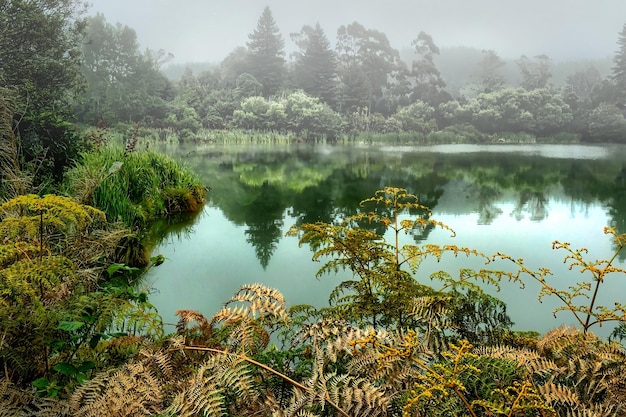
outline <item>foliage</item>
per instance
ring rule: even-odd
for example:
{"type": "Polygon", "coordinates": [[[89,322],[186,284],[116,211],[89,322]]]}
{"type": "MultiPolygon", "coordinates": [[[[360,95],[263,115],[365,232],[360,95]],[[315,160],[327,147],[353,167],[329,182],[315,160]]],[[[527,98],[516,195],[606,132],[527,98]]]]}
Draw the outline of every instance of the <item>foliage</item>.
{"type": "Polygon", "coordinates": [[[258,21],[255,30],[248,36],[249,40],[247,44],[248,50],[248,72],[252,74],[263,86],[263,96],[267,98],[271,95],[277,92],[282,84],[285,73],[284,48],[284,41],[276,24],[272,15],[270,8],[266,6],[258,21]]]}
{"type": "Polygon", "coordinates": [[[494,255],[493,260],[502,259],[513,263],[518,267],[518,271],[514,273],[506,273],[506,275],[516,280],[521,280],[523,276],[528,276],[540,283],[539,301],[548,296],[558,297],[562,305],[554,310],[554,315],[561,311],[570,312],[585,334],[591,327],[612,321],[626,322],[626,306],[617,300],[612,307],[598,305],[598,295],[603,284],[610,274],[626,274],[626,269],[614,265],[615,260],[626,245],[626,234],[618,234],[614,228],[604,227],[604,233],[613,236],[613,241],[616,248],[612,256],[608,259],[586,260],[587,248],[574,249],[569,242],[553,241],[552,249],[565,251],[564,263],[568,265],[570,270],[577,270],[581,273],[587,273],[591,278],[587,281],[579,281],[565,289],[561,289],[550,282],[551,271],[547,268],[540,268],[534,271],[527,267],[523,259],[516,259],[501,253],[494,255]]]}
{"type": "Polygon", "coordinates": [[[4,383],[13,383],[22,386],[32,382],[40,394],[53,397],[67,394],[68,390],[87,379],[93,370],[125,359],[124,350],[131,350],[137,346],[139,339],[130,334],[156,336],[161,330],[160,320],[149,303],[127,284],[111,283],[103,289],[103,266],[115,259],[115,251],[125,231],[112,229],[108,231],[104,213],[92,207],[80,204],[67,197],[24,195],[10,200],[0,206],[0,234],[2,238],[0,273],[0,318],[2,338],[0,345],[0,363],[4,371],[4,383]],[[131,342],[123,349],[116,348],[123,339],[130,337],[131,342]]]}
{"type": "Polygon", "coordinates": [[[361,349],[374,356],[380,367],[400,360],[406,367],[415,367],[420,371],[415,374],[405,400],[403,415],[426,415],[440,416],[469,415],[474,416],[487,415],[523,416],[530,410],[544,410],[550,413],[551,409],[533,386],[517,368],[512,360],[490,358],[473,353],[471,343],[462,340],[459,345],[452,344],[449,351],[442,352],[440,359],[433,361],[431,357],[420,350],[420,342],[415,332],[410,331],[393,344],[373,332],[365,338],[355,340],[351,342],[357,349],[361,349]]]}
{"type": "Polygon", "coordinates": [[[300,245],[309,244],[314,252],[313,260],[326,260],[318,272],[318,276],[342,269],[351,270],[355,279],[340,283],[330,295],[330,307],[321,311],[322,316],[340,318],[359,324],[368,323],[375,327],[382,325],[388,328],[421,328],[428,333],[429,343],[437,344],[445,342],[450,331],[460,334],[478,334],[477,328],[482,328],[491,336],[488,341],[493,342],[512,324],[506,315],[504,305],[496,298],[488,296],[474,281],[482,281],[498,286],[498,272],[462,269],[457,279],[443,271],[435,273],[430,277],[443,282],[440,291],[416,280],[412,275],[418,272],[420,265],[428,256],[440,260],[444,254],[474,256],[487,260],[487,256],[473,249],[448,245],[442,246],[431,244],[417,245],[400,243],[400,234],[426,235],[436,228],[452,231],[448,226],[432,219],[430,210],[419,203],[417,197],[400,188],[387,187],[376,192],[374,197],[362,201],[361,205],[365,210],[331,224],[322,222],[291,227],[289,234],[300,236],[300,245]],[[431,316],[438,316],[441,320],[432,328],[431,316]],[[404,217],[405,212],[414,217],[404,217]]]}
{"type": "Polygon", "coordinates": [[[617,88],[620,100],[623,100],[626,96],[626,25],[624,25],[618,36],[617,43],[619,47],[613,59],[614,66],[612,68],[611,75],[611,79],[617,88]]]}
{"type": "Polygon", "coordinates": [[[498,55],[494,50],[483,50],[482,53],[483,57],[478,66],[477,75],[480,81],[481,91],[487,93],[501,89],[504,84],[504,79],[499,70],[506,64],[498,55]]]}
{"type": "Polygon", "coordinates": [[[80,157],[80,153],[85,150],[86,144],[74,125],[68,121],[66,117],[58,113],[48,111],[39,113],[30,112],[23,117],[17,126],[17,133],[19,140],[20,156],[26,169],[32,173],[34,185],[48,191],[54,190],[61,182],[65,173],[80,157]]]}
{"type": "Polygon", "coordinates": [[[552,76],[551,69],[552,63],[550,59],[547,55],[538,55],[534,57],[535,61],[532,60],[523,54],[516,62],[520,70],[522,77],[521,87],[528,91],[546,88],[549,80],[552,76]]]}
{"type": "Polygon", "coordinates": [[[83,86],[80,70],[80,51],[81,39],[85,26],[82,17],[86,6],[78,0],[55,2],[31,0],[8,0],[0,6],[0,79],[3,89],[0,93],[5,100],[14,102],[9,107],[2,106],[3,112],[9,110],[14,114],[3,114],[4,121],[13,120],[11,125],[2,124],[2,136],[15,135],[17,154],[12,169],[13,175],[19,174],[10,181],[21,190],[9,190],[13,195],[40,190],[50,192],[61,180],[65,169],[77,159],[82,146],[79,136],[70,122],[72,114],[67,111],[73,99],[83,86]]]}
{"type": "Polygon", "coordinates": [[[434,63],[434,56],[440,53],[439,49],[435,44],[431,36],[422,31],[412,43],[416,59],[413,60],[412,65],[411,76],[414,80],[411,98],[413,102],[424,102],[431,106],[436,105],[449,100],[450,96],[444,91],[446,84],[434,63]]]}
{"type": "Polygon", "coordinates": [[[13,117],[17,110],[16,93],[12,90],[1,88],[0,91],[0,176],[2,183],[0,186],[0,194],[6,198],[10,198],[27,193],[30,189],[33,181],[32,176],[23,171],[23,165],[20,156],[20,148],[18,138],[14,130],[13,121],[13,117]]]}
{"type": "Polygon", "coordinates": [[[130,226],[142,224],[159,216],[173,213],[198,211],[204,202],[205,188],[199,184],[195,176],[170,158],[152,151],[132,152],[124,155],[124,150],[118,147],[111,146],[98,149],[91,153],[84,154],[82,162],[67,173],[66,189],[84,204],[94,205],[104,211],[109,219],[120,220],[130,226]]]}
{"type": "Polygon", "coordinates": [[[404,65],[400,59],[399,52],[392,47],[386,35],[374,29],[368,29],[356,21],[346,26],[342,25],[338,28],[337,33],[336,50],[338,54],[340,68],[339,72],[341,83],[340,107],[346,112],[350,112],[363,105],[375,111],[381,111],[375,105],[382,100],[386,89],[389,85],[389,80],[394,78],[396,74],[404,69],[404,65]]]}
{"type": "Polygon", "coordinates": [[[268,131],[291,132],[306,140],[314,140],[318,138],[336,139],[340,132],[342,122],[340,118],[328,105],[321,103],[319,99],[308,95],[301,90],[297,90],[281,99],[269,100],[259,96],[249,97],[242,101],[240,109],[234,111],[232,123],[234,127],[238,128],[268,131]]]}
{"type": "Polygon", "coordinates": [[[53,109],[58,105],[66,105],[72,94],[76,93],[81,86],[80,69],[80,48],[81,36],[84,29],[84,23],[81,17],[84,12],[84,4],[78,0],[54,1],[22,0],[7,0],[0,5],[0,76],[3,86],[16,88],[19,94],[20,102],[29,103],[29,108],[36,114],[53,109]]]}
{"type": "Polygon", "coordinates": [[[418,101],[408,106],[399,109],[393,117],[401,123],[403,131],[411,132],[415,132],[423,134],[427,134],[432,131],[437,130],[437,123],[433,116],[434,116],[434,108],[422,101],[418,101]]]}
{"type": "Polygon", "coordinates": [[[621,110],[614,105],[603,103],[593,110],[590,115],[590,120],[588,128],[590,137],[594,140],[597,141],[624,142],[626,135],[626,121],[621,110]]]}
{"type": "Polygon", "coordinates": [[[139,121],[148,118],[163,119],[166,115],[166,106],[164,100],[170,83],[159,71],[159,67],[167,57],[164,51],[154,53],[150,51],[140,52],[135,31],[127,26],[109,24],[101,13],[86,19],[85,41],[82,46],[83,58],[82,72],[87,83],[86,90],[76,104],[77,115],[82,122],[93,124],[102,119],[110,123],[122,121],[139,121]]]}
{"type": "Polygon", "coordinates": [[[337,104],[337,89],[338,85],[337,62],[337,57],[335,53],[331,48],[331,45],[319,23],[314,27],[308,26],[303,26],[300,32],[290,35],[300,49],[296,56],[295,71],[296,86],[304,91],[312,97],[317,97],[324,103],[332,107],[337,104]]]}
{"type": "Polygon", "coordinates": [[[340,320],[318,320],[309,309],[300,307],[287,314],[282,296],[277,291],[258,284],[243,286],[224,307],[210,319],[195,311],[181,309],[176,333],[162,349],[145,349],[133,360],[117,370],[100,373],[77,389],[70,402],[71,411],[87,415],[131,415],[138,410],[174,415],[220,414],[293,416],[300,415],[382,416],[386,415],[503,416],[597,415],[618,416],[623,410],[623,384],[618,380],[625,372],[623,348],[600,342],[594,337],[563,328],[549,333],[525,347],[501,345],[476,349],[464,339],[443,349],[431,350],[418,332],[412,330],[395,332],[354,327],[340,320]],[[279,351],[269,342],[278,328],[285,347],[279,351]]]}
{"type": "Polygon", "coordinates": [[[530,91],[508,88],[489,93],[481,93],[475,98],[463,105],[450,103],[445,105],[443,115],[451,122],[459,119],[468,121],[480,131],[486,133],[491,133],[507,131],[518,132],[527,132],[542,135],[554,133],[559,131],[572,121],[571,110],[560,95],[554,93],[547,89],[537,89],[530,91]]]}

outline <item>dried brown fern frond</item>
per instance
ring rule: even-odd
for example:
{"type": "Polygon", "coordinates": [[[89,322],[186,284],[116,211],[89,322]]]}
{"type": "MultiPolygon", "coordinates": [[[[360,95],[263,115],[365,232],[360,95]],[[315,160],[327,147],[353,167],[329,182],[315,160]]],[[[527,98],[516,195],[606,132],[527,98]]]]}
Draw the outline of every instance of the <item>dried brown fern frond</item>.
{"type": "Polygon", "coordinates": [[[621,417],[625,414],[622,413],[613,406],[601,405],[590,405],[586,406],[568,409],[560,415],[567,417],[621,417]]]}
{"type": "MultiPolygon", "coordinates": [[[[589,331],[585,332],[565,327],[561,327],[546,334],[537,344],[539,354],[553,361],[561,369],[560,373],[554,374],[548,382],[553,386],[546,385],[546,389],[551,388],[568,389],[578,397],[579,401],[576,407],[590,409],[595,406],[593,413],[597,413],[601,409],[609,413],[600,415],[623,415],[626,411],[626,352],[621,344],[613,342],[604,342],[589,331]]],[[[571,402],[564,405],[571,406],[571,402]]]]}
{"type": "Polygon", "coordinates": [[[216,326],[221,323],[223,328],[228,331],[229,336],[227,342],[228,350],[252,353],[258,352],[268,345],[271,333],[280,325],[286,324],[289,320],[282,294],[278,291],[260,284],[243,285],[220,311],[215,314],[210,322],[210,326],[216,326]]]}
{"type": "Polygon", "coordinates": [[[52,398],[42,397],[36,396],[32,390],[28,390],[17,387],[5,379],[0,379],[0,417],[59,417],[70,416],[67,402],[52,398]]]}
{"type": "Polygon", "coordinates": [[[480,355],[488,356],[494,358],[514,360],[522,367],[524,367],[530,376],[536,375],[540,375],[544,378],[553,379],[557,376],[565,372],[564,368],[560,367],[553,361],[541,355],[536,351],[531,349],[506,346],[489,346],[476,348],[474,352],[480,355]]]}
{"type": "Polygon", "coordinates": [[[424,339],[426,344],[431,350],[438,351],[446,349],[446,343],[445,330],[456,327],[451,319],[450,303],[453,297],[445,296],[423,296],[414,298],[412,302],[412,311],[411,316],[424,325],[424,339]]]}
{"type": "Polygon", "coordinates": [[[581,404],[581,403],[577,394],[569,388],[562,385],[558,385],[553,383],[547,383],[538,387],[538,390],[545,399],[547,403],[554,405],[556,403],[566,404],[572,406],[577,406],[581,404]]]}
{"type": "Polygon", "coordinates": [[[211,373],[208,373],[206,367],[201,367],[196,373],[194,377],[188,382],[188,386],[176,396],[166,412],[181,417],[190,417],[198,415],[224,415],[226,411],[224,395],[223,390],[217,384],[211,373]]]}
{"type": "MultiPolygon", "coordinates": [[[[293,414],[293,417],[320,417],[319,414],[316,414],[308,410],[299,410],[297,413],[293,414]]],[[[286,410],[275,410],[271,415],[271,417],[286,417],[288,414],[284,411],[286,410]]]]}
{"type": "Polygon", "coordinates": [[[424,361],[432,360],[432,352],[427,348],[426,344],[417,338],[413,338],[414,333],[378,331],[370,332],[365,337],[355,338],[350,342],[354,349],[353,357],[348,363],[348,368],[351,374],[360,376],[386,385],[391,395],[398,395],[417,378],[422,371],[406,359],[412,357],[419,358],[424,361]],[[380,349],[373,344],[362,343],[367,340],[374,341],[381,346],[392,347],[401,355],[390,354],[386,348],[380,349]]]}
{"type": "Polygon", "coordinates": [[[207,345],[212,337],[214,332],[211,324],[200,312],[193,310],[177,310],[176,313],[179,317],[176,327],[177,334],[184,337],[184,343],[188,345],[207,345]]]}
{"type": "Polygon", "coordinates": [[[170,353],[161,350],[153,351],[145,349],[138,354],[143,358],[143,362],[149,367],[158,369],[165,379],[170,380],[175,377],[175,371],[172,364],[172,358],[170,353]]]}
{"type": "Polygon", "coordinates": [[[385,413],[391,399],[386,392],[386,387],[374,383],[366,379],[346,374],[328,373],[324,371],[326,362],[323,354],[318,349],[314,357],[314,364],[311,376],[304,381],[303,385],[295,386],[293,392],[289,406],[280,412],[280,415],[289,416],[306,415],[311,412],[324,410],[328,403],[344,417],[357,416],[377,416],[385,413]]]}
{"type": "Polygon", "coordinates": [[[337,375],[333,374],[326,377],[328,393],[329,397],[340,407],[352,416],[370,416],[374,417],[386,414],[386,411],[390,403],[390,398],[385,388],[375,385],[367,379],[354,377],[347,375],[337,375]]]}
{"type": "Polygon", "coordinates": [[[214,315],[212,322],[223,322],[227,323],[236,322],[243,319],[278,319],[284,322],[288,322],[288,316],[283,295],[279,291],[260,284],[243,285],[225,305],[224,308],[214,315]]]}
{"type": "Polygon", "coordinates": [[[261,389],[257,375],[257,370],[248,359],[244,359],[238,355],[225,353],[218,353],[210,355],[197,371],[182,381],[182,387],[166,411],[178,416],[215,415],[233,414],[246,415],[268,415],[279,407],[271,391],[261,389]]]}
{"type": "Polygon", "coordinates": [[[164,380],[158,377],[150,367],[141,362],[136,362],[127,365],[117,371],[104,373],[85,383],[75,392],[70,401],[72,413],[86,417],[98,417],[119,416],[138,417],[160,413],[162,409],[164,380]]]}
{"type": "Polygon", "coordinates": [[[302,326],[301,328],[294,337],[294,345],[297,344],[309,342],[319,342],[351,333],[355,331],[359,331],[359,329],[342,320],[332,319],[322,319],[322,320],[302,326]]]}
{"type": "Polygon", "coordinates": [[[593,333],[589,331],[585,333],[575,328],[563,325],[548,332],[537,342],[537,349],[541,354],[553,357],[555,360],[561,358],[569,359],[574,354],[578,356],[587,354],[590,352],[593,345],[597,345],[601,342],[593,333]]]}

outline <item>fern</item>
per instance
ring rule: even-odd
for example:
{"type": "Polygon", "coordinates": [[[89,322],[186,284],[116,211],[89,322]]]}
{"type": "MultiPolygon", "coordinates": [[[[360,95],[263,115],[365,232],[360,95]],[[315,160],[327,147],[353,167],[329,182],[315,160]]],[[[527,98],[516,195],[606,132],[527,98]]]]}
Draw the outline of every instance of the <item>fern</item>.
{"type": "MultiPolygon", "coordinates": [[[[411,307],[414,298],[438,296],[442,293],[452,296],[463,294],[466,309],[471,303],[482,303],[470,321],[453,323],[462,338],[468,338],[479,326],[485,334],[494,335],[511,324],[502,303],[498,300],[485,294],[479,283],[491,284],[498,290],[501,278],[519,281],[517,277],[496,271],[462,269],[457,279],[445,272],[435,273],[430,278],[434,280],[440,280],[444,283],[439,291],[423,283],[418,282],[414,277],[423,261],[428,258],[442,260],[444,255],[474,257],[490,263],[490,257],[476,250],[452,245],[400,245],[400,234],[425,234],[436,228],[448,231],[453,238],[456,234],[450,227],[431,218],[431,210],[419,203],[418,197],[401,188],[387,187],[377,191],[374,196],[361,202],[359,212],[331,224],[319,222],[292,227],[287,234],[299,237],[299,245],[309,245],[313,251],[313,260],[324,261],[316,276],[333,273],[342,270],[350,270],[355,277],[339,284],[332,292],[329,299],[330,307],[320,311],[325,317],[346,319],[357,325],[371,325],[377,327],[413,328],[423,326],[432,338],[431,343],[443,343],[442,334],[451,328],[438,328],[442,323],[427,323],[411,307]],[[386,232],[392,233],[392,240],[386,241],[386,232]],[[495,324],[492,319],[497,315],[500,320],[495,324]],[[492,320],[487,323],[480,320],[492,320]],[[462,327],[467,323],[469,328],[462,327]]],[[[463,316],[453,312],[447,325],[463,316]]]]}
{"type": "Polygon", "coordinates": [[[616,249],[610,258],[606,259],[588,260],[586,257],[588,250],[584,248],[573,249],[569,242],[554,241],[551,249],[565,251],[564,263],[568,265],[570,270],[577,270],[582,274],[590,274],[590,280],[578,282],[567,289],[560,289],[548,281],[553,272],[546,268],[541,268],[533,270],[526,266],[523,259],[515,259],[500,252],[493,256],[492,260],[504,260],[512,263],[517,266],[518,272],[504,274],[510,279],[521,281],[523,276],[527,276],[536,281],[541,285],[539,300],[547,296],[553,296],[558,298],[562,304],[553,311],[554,316],[563,311],[571,313],[584,332],[589,331],[591,327],[611,321],[626,322],[626,306],[617,300],[611,308],[597,304],[601,286],[611,274],[626,274],[626,269],[614,265],[615,260],[626,245],[626,234],[617,234],[616,228],[604,227],[604,234],[612,236],[616,249]]]}
{"type": "Polygon", "coordinates": [[[212,327],[221,321],[228,330],[230,338],[230,346],[242,352],[257,352],[266,347],[269,342],[270,334],[278,323],[286,323],[289,319],[285,308],[283,296],[277,291],[259,284],[245,285],[225,304],[224,308],[215,314],[211,321],[212,327]]]}
{"type": "Polygon", "coordinates": [[[77,415],[88,417],[105,416],[142,416],[161,413],[162,391],[162,385],[149,367],[144,366],[142,362],[130,364],[115,372],[107,373],[102,377],[89,381],[75,393],[71,401],[71,411],[77,415]]]}

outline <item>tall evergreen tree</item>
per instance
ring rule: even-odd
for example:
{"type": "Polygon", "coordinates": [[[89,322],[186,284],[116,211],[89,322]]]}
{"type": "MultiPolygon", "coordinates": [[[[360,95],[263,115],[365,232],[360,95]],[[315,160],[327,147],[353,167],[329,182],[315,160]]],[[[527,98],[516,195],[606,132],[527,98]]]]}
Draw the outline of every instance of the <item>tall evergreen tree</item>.
{"type": "Polygon", "coordinates": [[[626,100],[626,23],[619,34],[617,42],[619,48],[613,59],[614,65],[612,68],[611,78],[615,84],[620,94],[619,95],[622,101],[626,100]]]}
{"type": "Polygon", "coordinates": [[[335,52],[331,49],[331,45],[319,23],[314,27],[308,26],[304,26],[300,33],[292,34],[292,38],[300,50],[296,55],[295,70],[294,78],[297,86],[311,95],[319,98],[332,107],[336,104],[337,96],[337,85],[338,81],[337,70],[337,58],[335,52]]]}
{"type": "Polygon", "coordinates": [[[249,71],[263,86],[263,93],[266,98],[276,92],[282,85],[285,75],[284,43],[269,7],[266,6],[259,20],[256,28],[249,36],[248,49],[249,71]]]}

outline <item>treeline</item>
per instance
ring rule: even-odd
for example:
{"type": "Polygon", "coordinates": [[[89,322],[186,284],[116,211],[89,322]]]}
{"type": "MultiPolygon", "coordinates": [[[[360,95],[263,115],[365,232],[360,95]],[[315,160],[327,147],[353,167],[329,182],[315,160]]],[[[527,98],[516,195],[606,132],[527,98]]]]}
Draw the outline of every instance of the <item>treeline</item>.
{"type": "Polygon", "coordinates": [[[178,80],[170,81],[161,71],[169,56],[164,52],[139,51],[134,31],[126,26],[110,25],[102,14],[87,19],[83,72],[88,81],[87,90],[76,104],[76,114],[81,122],[93,124],[102,119],[109,123],[141,121],[149,126],[180,131],[183,138],[192,138],[205,129],[241,129],[295,134],[305,139],[336,138],[346,135],[411,133],[417,140],[478,142],[504,140],[502,133],[513,133],[516,139],[543,137],[600,141],[623,141],[626,133],[623,105],[626,101],[625,73],[626,69],[626,30],[618,35],[619,49],[614,58],[614,66],[606,78],[591,64],[579,67],[558,85],[552,83],[553,64],[549,56],[521,57],[515,62],[517,77],[511,77],[511,66],[493,50],[485,50],[472,73],[471,82],[462,86],[448,87],[436,64],[440,50],[430,35],[420,31],[413,42],[411,54],[401,53],[391,45],[385,34],[355,22],[338,28],[333,46],[320,25],[302,27],[301,31],[290,35],[298,50],[288,58],[285,52],[285,42],[269,8],[265,8],[246,45],[236,48],[222,62],[196,74],[188,66],[178,80]]]}
{"type": "Polygon", "coordinates": [[[594,65],[580,66],[559,83],[552,84],[553,62],[546,56],[522,57],[508,64],[493,50],[483,51],[466,85],[449,85],[436,64],[440,51],[432,37],[424,32],[417,33],[410,52],[394,49],[384,33],[355,22],[339,27],[333,43],[319,24],[302,26],[301,32],[290,34],[297,51],[287,57],[284,40],[269,8],[264,10],[246,45],[235,49],[218,64],[196,74],[188,67],[177,81],[169,79],[163,71],[172,56],[164,51],[141,50],[134,30],[124,25],[108,23],[104,15],[88,16],[81,2],[44,3],[27,0],[13,0],[3,5],[0,39],[0,80],[7,89],[2,96],[15,98],[21,138],[29,138],[27,160],[36,160],[45,148],[55,171],[77,155],[79,142],[67,122],[87,125],[129,123],[175,132],[182,140],[208,138],[207,130],[241,129],[295,135],[304,140],[333,139],[366,135],[415,138],[413,140],[478,142],[546,138],[557,140],[624,141],[626,130],[623,107],[626,102],[626,28],[617,36],[618,47],[610,74],[604,76],[594,65]],[[510,76],[514,65],[517,77],[510,76]]]}

